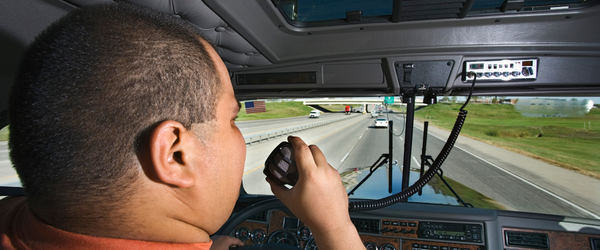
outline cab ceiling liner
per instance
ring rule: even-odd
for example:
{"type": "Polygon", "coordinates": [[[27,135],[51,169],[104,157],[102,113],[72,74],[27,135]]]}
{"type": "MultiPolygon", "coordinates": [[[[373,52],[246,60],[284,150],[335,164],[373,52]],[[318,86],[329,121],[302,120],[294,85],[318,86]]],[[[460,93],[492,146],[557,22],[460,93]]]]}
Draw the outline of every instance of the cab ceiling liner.
{"type": "MultiPolygon", "coordinates": [[[[176,16],[187,21],[200,30],[210,41],[215,46],[216,50],[226,65],[230,69],[271,65],[271,62],[234,30],[208,7],[202,0],[155,0],[151,1],[143,0],[126,0],[129,2],[152,8],[156,10],[176,16]]],[[[67,1],[77,6],[83,6],[87,5],[108,2],[113,0],[69,0],[67,1]]]]}

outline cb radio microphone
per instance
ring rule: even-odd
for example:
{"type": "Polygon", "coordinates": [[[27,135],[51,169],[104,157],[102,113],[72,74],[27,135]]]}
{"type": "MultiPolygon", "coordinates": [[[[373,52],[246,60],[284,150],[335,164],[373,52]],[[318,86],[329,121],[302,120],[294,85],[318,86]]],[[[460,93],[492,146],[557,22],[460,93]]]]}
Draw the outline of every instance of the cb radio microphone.
{"type": "Polygon", "coordinates": [[[264,174],[277,184],[280,185],[288,184],[292,186],[296,184],[299,177],[296,165],[294,159],[294,152],[292,147],[290,143],[286,142],[281,142],[271,153],[268,157],[265,163],[265,167],[263,171],[264,174]]]}

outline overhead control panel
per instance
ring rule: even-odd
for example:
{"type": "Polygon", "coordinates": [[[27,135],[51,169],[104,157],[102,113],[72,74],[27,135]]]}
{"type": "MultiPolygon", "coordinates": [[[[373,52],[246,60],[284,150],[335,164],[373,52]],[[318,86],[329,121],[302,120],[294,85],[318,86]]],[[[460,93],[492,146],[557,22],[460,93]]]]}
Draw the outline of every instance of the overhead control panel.
{"type": "Polygon", "coordinates": [[[443,92],[450,78],[455,62],[452,60],[438,60],[434,61],[396,61],[394,64],[400,88],[401,94],[411,94],[420,95],[419,91],[424,88],[437,94],[443,92]]]}
{"type": "Polygon", "coordinates": [[[477,82],[517,81],[532,81],[537,79],[538,65],[539,60],[535,58],[530,58],[528,59],[515,59],[499,60],[477,61],[465,61],[463,67],[462,80],[468,82],[473,80],[477,75],[477,82]]]}

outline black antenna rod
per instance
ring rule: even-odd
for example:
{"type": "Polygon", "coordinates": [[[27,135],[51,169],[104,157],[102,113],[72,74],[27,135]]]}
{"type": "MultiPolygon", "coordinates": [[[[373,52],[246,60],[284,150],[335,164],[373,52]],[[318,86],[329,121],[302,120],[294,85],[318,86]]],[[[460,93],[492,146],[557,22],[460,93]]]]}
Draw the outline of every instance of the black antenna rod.
{"type": "MultiPolygon", "coordinates": [[[[389,119],[388,123],[389,137],[389,151],[388,170],[388,176],[389,190],[388,188],[389,193],[393,193],[392,186],[392,179],[393,159],[393,121],[389,119]]],[[[386,111],[389,112],[389,110],[387,110],[387,105],[386,107],[386,111]]]]}
{"type": "MultiPolygon", "coordinates": [[[[413,134],[414,126],[415,96],[411,94],[406,94],[408,95],[403,96],[403,100],[406,104],[406,126],[404,152],[403,162],[402,177],[402,190],[407,189],[409,184],[410,168],[413,134]]],[[[408,197],[402,201],[405,202],[407,201],[408,197]]]]}

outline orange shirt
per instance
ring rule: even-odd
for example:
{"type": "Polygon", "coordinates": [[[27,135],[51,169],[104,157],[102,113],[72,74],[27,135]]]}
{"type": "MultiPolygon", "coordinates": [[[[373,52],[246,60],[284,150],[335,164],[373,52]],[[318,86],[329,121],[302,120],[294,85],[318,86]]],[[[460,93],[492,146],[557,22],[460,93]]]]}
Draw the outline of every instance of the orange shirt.
{"type": "Polygon", "coordinates": [[[99,237],[78,234],[62,230],[51,226],[45,223],[35,216],[28,206],[25,197],[13,197],[4,199],[0,201],[0,223],[1,249],[42,249],[47,250],[80,249],[97,250],[120,249],[159,249],[163,250],[192,249],[208,250],[212,244],[212,241],[207,243],[194,243],[190,244],[157,242],[99,237]]]}

